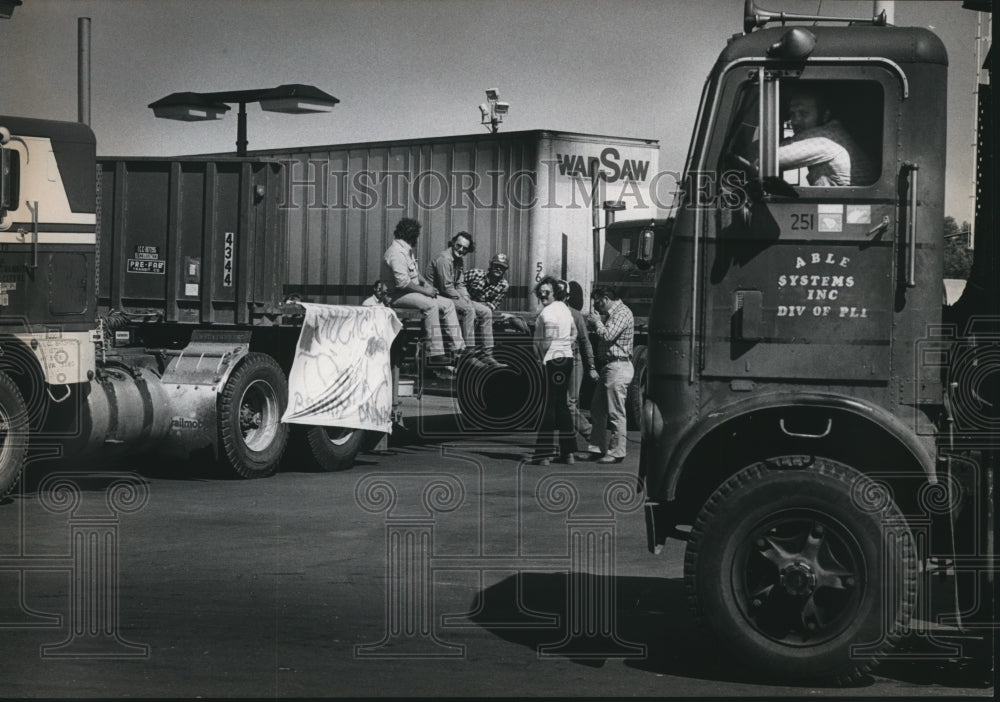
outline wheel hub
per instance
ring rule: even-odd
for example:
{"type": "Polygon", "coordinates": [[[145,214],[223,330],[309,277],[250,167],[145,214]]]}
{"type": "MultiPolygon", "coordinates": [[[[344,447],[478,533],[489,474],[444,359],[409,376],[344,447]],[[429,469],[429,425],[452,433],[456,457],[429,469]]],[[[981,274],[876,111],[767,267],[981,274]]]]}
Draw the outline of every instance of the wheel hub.
{"type": "Polygon", "coordinates": [[[801,561],[797,561],[783,568],[779,574],[779,583],[789,595],[797,597],[807,597],[816,589],[817,581],[816,573],[808,564],[801,561]]]}
{"type": "Polygon", "coordinates": [[[240,412],[241,426],[244,431],[260,428],[262,421],[262,412],[256,410],[247,404],[244,404],[241,408],[240,412]]]}

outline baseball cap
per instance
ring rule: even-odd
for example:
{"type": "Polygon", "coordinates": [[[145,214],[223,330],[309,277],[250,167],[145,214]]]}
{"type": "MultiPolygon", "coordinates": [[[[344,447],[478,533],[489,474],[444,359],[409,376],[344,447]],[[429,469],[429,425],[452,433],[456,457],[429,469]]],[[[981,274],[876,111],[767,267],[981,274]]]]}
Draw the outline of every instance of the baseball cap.
{"type": "Polygon", "coordinates": [[[504,253],[496,253],[490,261],[490,265],[502,265],[505,269],[509,267],[509,261],[508,256],[504,253]]]}

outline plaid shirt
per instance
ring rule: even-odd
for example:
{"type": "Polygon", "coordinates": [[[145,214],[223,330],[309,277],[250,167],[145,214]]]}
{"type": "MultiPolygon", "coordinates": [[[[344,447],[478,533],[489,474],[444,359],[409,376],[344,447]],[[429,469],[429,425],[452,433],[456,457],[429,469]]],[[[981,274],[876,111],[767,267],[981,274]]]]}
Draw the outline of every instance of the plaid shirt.
{"type": "Polygon", "coordinates": [[[808,167],[808,184],[815,186],[827,186],[866,185],[874,182],[878,174],[876,167],[836,119],[824,124],[801,132],[781,142],[778,152],[780,168],[784,170],[808,167]]]}
{"type": "Polygon", "coordinates": [[[610,303],[607,316],[595,323],[595,332],[599,340],[596,357],[604,363],[612,361],[630,360],[633,352],[634,336],[634,317],[632,311],[620,300],[615,300],[610,303]]]}
{"type": "Polygon", "coordinates": [[[505,297],[509,288],[509,283],[506,278],[502,278],[495,282],[491,282],[486,270],[478,268],[472,268],[465,273],[465,284],[472,300],[486,305],[492,310],[496,310],[497,306],[505,297]]]}

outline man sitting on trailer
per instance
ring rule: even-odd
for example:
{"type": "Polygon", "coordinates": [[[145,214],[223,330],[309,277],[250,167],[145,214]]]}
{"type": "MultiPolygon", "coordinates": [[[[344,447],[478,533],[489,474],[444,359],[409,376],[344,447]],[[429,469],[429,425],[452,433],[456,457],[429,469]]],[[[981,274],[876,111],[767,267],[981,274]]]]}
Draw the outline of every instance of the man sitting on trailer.
{"type": "Polygon", "coordinates": [[[421,276],[413,250],[421,231],[421,224],[412,218],[401,218],[394,230],[394,241],[385,252],[382,264],[382,280],[388,284],[390,307],[406,309],[418,309],[422,314],[425,332],[429,343],[428,364],[439,366],[444,375],[454,377],[454,368],[451,364],[451,357],[447,355],[442,335],[442,324],[453,354],[460,354],[465,348],[454,304],[450,299],[438,295],[438,291],[421,276]]]}
{"type": "Polygon", "coordinates": [[[797,88],[788,101],[788,120],[794,135],[782,141],[778,150],[779,168],[783,171],[807,167],[807,180],[810,186],[834,186],[869,185],[877,179],[878,173],[867,154],[854,140],[839,121],[834,118],[824,96],[818,90],[807,88],[797,88]]]}
{"type": "Polygon", "coordinates": [[[495,311],[500,302],[504,299],[509,289],[509,283],[506,279],[506,273],[509,267],[509,259],[505,253],[497,253],[491,259],[488,270],[476,268],[469,270],[465,275],[465,284],[472,300],[483,304],[495,311]]]}
{"type": "MultiPolygon", "coordinates": [[[[492,312],[496,312],[498,305],[503,301],[509,289],[509,283],[505,276],[509,267],[509,259],[507,254],[501,252],[494,255],[487,270],[477,268],[471,269],[465,273],[465,283],[470,296],[473,301],[486,305],[492,312]]],[[[507,324],[525,334],[530,334],[529,328],[523,320],[506,313],[501,312],[499,316],[507,324]]]]}
{"type": "Polygon", "coordinates": [[[462,331],[467,348],[475,346],[476,326],[480,331],[481,343],[478,348],[480,352],[477,356],[487,365],[498,366],[492,355],[494,346],[492,309],[488,305],[472,300],[466,285],[463,256],[474,251],[475,245],[470,234],[463,231],[456,234],[451,240],[448,247],[441,252],[431,263],[433,285],[440,294],[452,300],[462,324],[462,331]]]}

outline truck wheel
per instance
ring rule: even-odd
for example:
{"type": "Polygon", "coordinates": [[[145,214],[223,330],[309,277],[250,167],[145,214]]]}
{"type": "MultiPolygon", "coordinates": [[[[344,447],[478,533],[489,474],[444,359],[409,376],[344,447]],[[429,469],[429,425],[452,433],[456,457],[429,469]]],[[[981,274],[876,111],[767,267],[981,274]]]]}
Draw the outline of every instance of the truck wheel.
{"type": "Polygon", "coordinates": [[[27,406],[16,384],[4,373],[0,373],[0,498],[4,497],[15,485],[23,469],[28,443],[29,430],[27,406]]]}
{"type": "Polygon", "coordinates": [[[307,439],[315,461],[323,471],[343,471],[351,468],[358,453],[363,450],[369,450],[377,444],[381,436],[379,432],[367,431],[359,429],[327,426],[313,426],[308,428],[307,439]]]}
{"type": "Polygon", "coordinates": [[[280,421],[287,401],[288,389],[285,374],[275,360],[266,354],[251,352],[244,358],[230,376],[218,400],[218,411],[221,443],[229,465],[242,478],[257,478],[271,476],[276,470],[288,439],[288,426],[280,421]]]}
{"type": "Polygon", "coordinates": [[[634,376],[627,390],[626,403],[626,415],[628,428],[634,430],[641,428],[641,422],[643,403],[643,394],[646,385],[647,371],[647,346],[635,346],[633,356],[634,376]]]}
{"type": "Polygon", "coordinates": [[[828,459],[805,456],[784,456],[748,466],[728,479],[708,500],[692,528],[685,559],[685,583],[696,614],[746,668],[782,680],[847,683],[861,676],[895,645],[911,617],[916,595],[916,567],[912,537],[888,490],[850,467],[828,459]]]}

